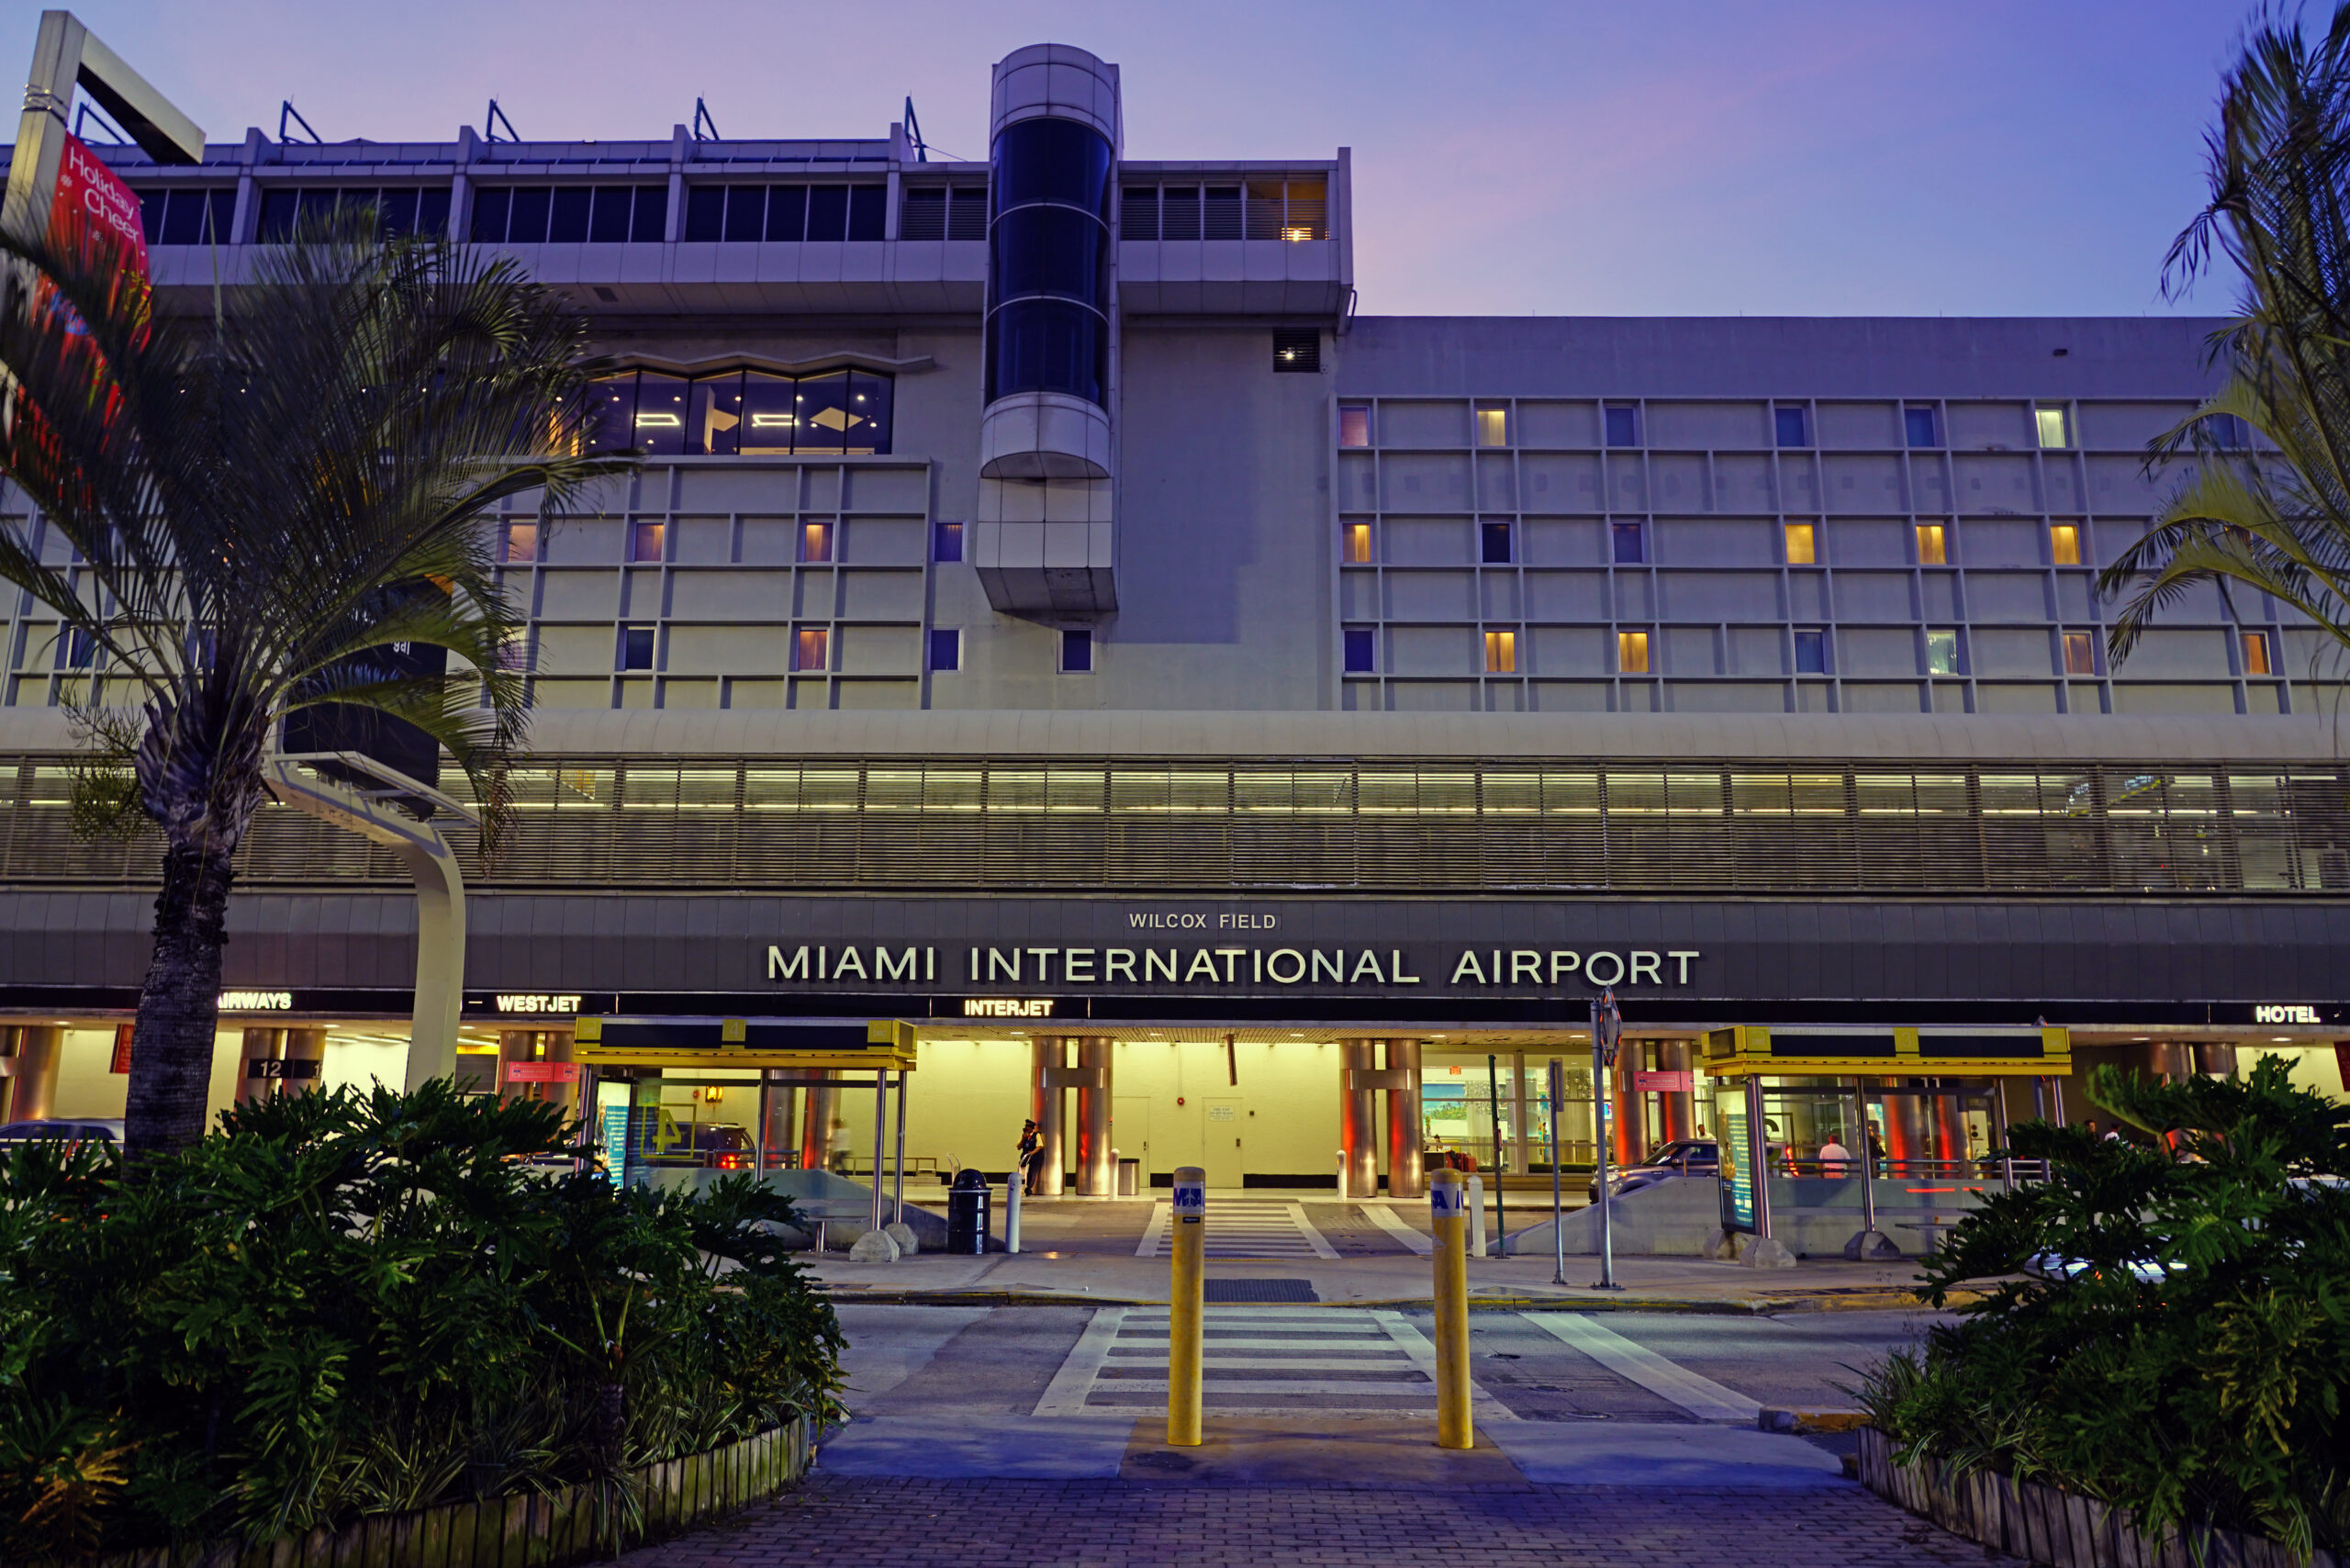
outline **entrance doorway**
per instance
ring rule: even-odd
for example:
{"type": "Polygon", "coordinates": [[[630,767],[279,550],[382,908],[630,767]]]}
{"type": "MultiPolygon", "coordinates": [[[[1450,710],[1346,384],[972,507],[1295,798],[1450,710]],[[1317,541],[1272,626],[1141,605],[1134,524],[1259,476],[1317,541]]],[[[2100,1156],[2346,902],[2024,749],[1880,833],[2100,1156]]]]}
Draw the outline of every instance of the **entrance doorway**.
{"type": "Polygon", "coordinates": [[[1204,1124],[1203,1167],[1209,1188],[1237,1189],[1243,1186],[1245,1167],[1243,1141],[1244,1101],[1240,1096],[1209,1096],[1203,1099],[1204,1124]]]}

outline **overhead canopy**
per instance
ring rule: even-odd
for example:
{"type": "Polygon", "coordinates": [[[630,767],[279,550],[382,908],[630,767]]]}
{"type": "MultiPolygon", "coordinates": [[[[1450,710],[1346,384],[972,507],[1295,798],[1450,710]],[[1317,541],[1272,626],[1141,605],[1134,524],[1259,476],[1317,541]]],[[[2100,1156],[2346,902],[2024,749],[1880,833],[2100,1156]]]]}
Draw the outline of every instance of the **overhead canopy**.
{"type": "Polygon", "coordinates": [[[1734,1026],[1709,1031],[1704,1037],[1702,1067],[1711,1076],[1727,1079],[1755,1076],[1916,1077],[2070,1076],[2070,1031],[2062,1027],[1734,1026]]]}
{"type": "Polygon", "coordinates": [[[899,1021],[804,1018],[688,1016],[582,1016],[575,1024],[573,1060],[599,1066],[743,1069],[783,1068],[912,1070],[916,1065],[913,1026],[899,1021]]]}

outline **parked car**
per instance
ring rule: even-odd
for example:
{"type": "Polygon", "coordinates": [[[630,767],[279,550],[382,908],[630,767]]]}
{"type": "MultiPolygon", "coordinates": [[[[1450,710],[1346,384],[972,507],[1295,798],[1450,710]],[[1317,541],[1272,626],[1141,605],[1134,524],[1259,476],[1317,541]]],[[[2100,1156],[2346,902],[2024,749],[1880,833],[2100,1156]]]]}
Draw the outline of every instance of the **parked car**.
{"type": "Polygon", "coordinates": [[[71,1119],[49,1118],[0,1125],[0,1151],[28,1143],[56,1140],[77,1146],[87,1141],[118,1148],[124,1140],[125,1121],[118,1119],[71,1119]]]}
{"type": "MultiPolygon", "coordinates": [[[[1714,1139],[1684,1139],[1666,1144],[1656,1150],[1642,1163],[1610,1172],[1610,1196],[1618,1197],[1662,1181],[1684,1177],[1718,1178],[1718,1146],[1714,1139]]],[[[1595,1173],[1587,1192],[1595,1203],[1599,1196],[1595,1173]]]]}

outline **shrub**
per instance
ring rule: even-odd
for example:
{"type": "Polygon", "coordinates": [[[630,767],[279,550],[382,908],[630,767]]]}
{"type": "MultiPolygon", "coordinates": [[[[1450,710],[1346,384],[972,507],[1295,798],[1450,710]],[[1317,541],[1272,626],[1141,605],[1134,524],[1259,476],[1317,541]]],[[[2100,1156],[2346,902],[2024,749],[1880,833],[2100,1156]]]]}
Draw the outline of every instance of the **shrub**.
{"type": "Polygon", "coordinates": [[[0,1165],[0,1562],[229,1537],[255,1541],[363,1514],[581,1482],[604,1483],[613,1541],[632,1523],[624,1471],[767,1428],[792,1414],[835,1415],[840,1335],[832,1309],[782,1250],[775,1227],[794,1218],[789,1203],[744,1177],[722,1179],[699,1196],[622,1189],[569,1166],[565,1126],[554,1106],[464,1098],[444,1081],[412,1092],[317,1093],[246,1104],[193,1149],[125,1167],[108,1152],[25,1145],[0,1165]]]}
{"type": "Polygon", "coordinates": [[[2170,1084],[2100,1068],[2089,1078],[2089,1097],[2136,1130],[2142,1141],[2101,1140],[2085,1130],[2033,1122],[2012,1129],[2016,1156],[2050,1161],[2050,1180],[1993,1197],[1957,1227],[1928,1270],[1924,1297],[1939,1307],[1960,1283],[1997,1281],[1989,1295],[1866,1376],[1862,1395],[1906,1462],[1926,1459],[2032,1478],[2131,1507],[2150,1523],[2211,1525],[2269,1535],[2300,1553],[2350,1542],[2350,1189],[2328,1179],[2350,1170],[2350,1109],[2291,1085],[2288,1070],[2272,1057],[2243,1081],[2196,1078],[2170,1084]]]}

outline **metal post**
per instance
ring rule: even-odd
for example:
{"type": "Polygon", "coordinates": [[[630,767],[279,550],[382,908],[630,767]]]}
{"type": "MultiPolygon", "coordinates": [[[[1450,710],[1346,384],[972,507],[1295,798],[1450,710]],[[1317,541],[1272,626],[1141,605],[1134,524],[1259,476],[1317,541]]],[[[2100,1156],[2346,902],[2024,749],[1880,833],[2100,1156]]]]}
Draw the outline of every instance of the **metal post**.
{"type": "Polygon", "coordinates": [[[1768,1188],[1767,1184],[1770,1172],[1767,1134],[1764,1127],[1762,1086],[1760,1075],[1750,1075],[1746,1080],[1748,1108],[1750,1169],[1753,1171],[1754,1208],[1758,1237],[1768,1239],[1772,1235],[1768,1188]]]}
{"type": "Polygon", "coordinates": [[[1858,1152],[1863,1179],[1862,1191],[1864,1231],[1874,1234],[1876,1230],[1874,1185],[1876,1175],[1875,1161],[1871,1143],[1869,1124],[1866,1115],[1866,1099],[1855,1080],[1854,1105],[1859,1115],[1861,1147],[1858,1152]]]}
{"type": "Polygon", "coordinates": [[[1564,1085],[1562,1058],[1553,1058],[1548,1064],[1548,1099],[1551,1174],[1553,1179],[1554,1284],[1565,1285],[1563,1264],[1563,1217],[1561,1169],[1561,1159],[1559,1138],[1559,1111],[1564,1085]]]}
{"type": "Polygon", "coordinates": [[[1186,1166],[1175,1171],[1173,1186],[1167,1440],[1170,1446],[1199,1446],[1202,1442],[1202,1395],[1205,1172],[1203,1168],[1186,1166]]]}
{"type": "Polygon", "coordinates": [[[1528,1114],[1526,1081],[1527,1058],[1524,1051],[1513,1052],[1514,1084],[1512,1096],[1514,1141],[1516,1154],[1516,1167],[1521,1174],[1530,1172],[1530,1119],[1528,1114]]]}
{"type": "Polygon", "coordinates": [[[1592,1063],[1596,1197],[1600,1208],[1599,1226],[1600,1276],[1595,1288],[1609,1290],[1617,1289],[1612,1271],[1611,1197],[1608,1174],[1609,1112],[1611,1108],[1602,1034],[1600,1001],[1595,1000],[1591,1006],[1592,1063]]]}
{"type": "Polygon", "coordinates": [[[902,1070],[897,1076],[897,1092],[893,1188],[895,1213],[893,1223],[902,1225],[904,1205],[903,1190],[907,1075],[902,1070]]]}
{"type": "Polygon", "coordinates": [[[1990,1083],[1992,1134],[1995,1145],[2000,1151],[2003,1185],[2010,1192],[2014,1187],[2014,1163],[2009,1145],[2008,1126],[2003,1081],[1995,1078],[1990,1083]]]}
{"type": "Polygon", "coordinates": [[[1385,1067],[1392,1072],[1401,1074],[1400,1085],[1387,1092],[1388,1195],[1392,1199],[1416,1198],[1422,1195],[1425,1183],[1422,1130],[1421,1045],[1417,1040],[1389,1039],[1384,1047],[1385,1067]]]}
{"type": "Polygon", "coordinates": [[[1348,1039],[1338,1041],[1341,1098],[1340,1106],[1340,1141],[1342,1197],[1376,1198],[1378,1171],[1376,1090],[1356,1087],[1356,1073],[1369,1074],[1374,1068],[1375,1041],[1369,1039],[1348,1039]]]}
{"type": "Polygon", "coordinates": [[[756,1128],[755,1136],[755,1170],[759,1182],[765,1184],[767,1170],[767,1148],[769,1128],[770,1107],[772,1090],[767,1081],[768,1071],[762,1069],[757,1096],[756,1115],[756,1128]]]}
{"type": "Polygon", "coordinates": [[[1017,1254],[1021,1251],[1020,1221],[1020,1204],[1023,1188],[1023,1171],[1016,1166],[1008,1177],[1004,1227],[1004,1249],[1007,1254],[1017,1254]]]}
{"type": "Polygon", "coordinates": [[[1438,1170],[1428,1179],[1433,1235],[1434,1284],[1432,1301],[1435,1323],[1438,1447],[1462,1450],[1474,1446],[1470,1385],[1470,1353],[1467,1295],[1465,1185],[1459,1171],[1438,1170]]]}
{"type": "Polygon", "coordinates": [[[878,1070],[876,1077],[875,1129],[872,1167],[872,1186],[869,1229],[879,1230],[882,1226],[882,1194],[881,1191],[882,1158],[885,1141],[889,1075],[886,1070],[878,1070]]]}
{"type": "Polygon", "coordinates": [[[1494,1134],[1495,1165],[1494,1175],[1494,1192],[1495,1206],[1495,1256],[1505,1257],[1507,1253],[1505,1200],[1503,1191],[1504,1170],[1501,1155],[1500,1102],[1498,1092],[1496,1055],[1489,1052],[1489,1098],[1492,1108],[1491,1120],[1494,1134]]]}

